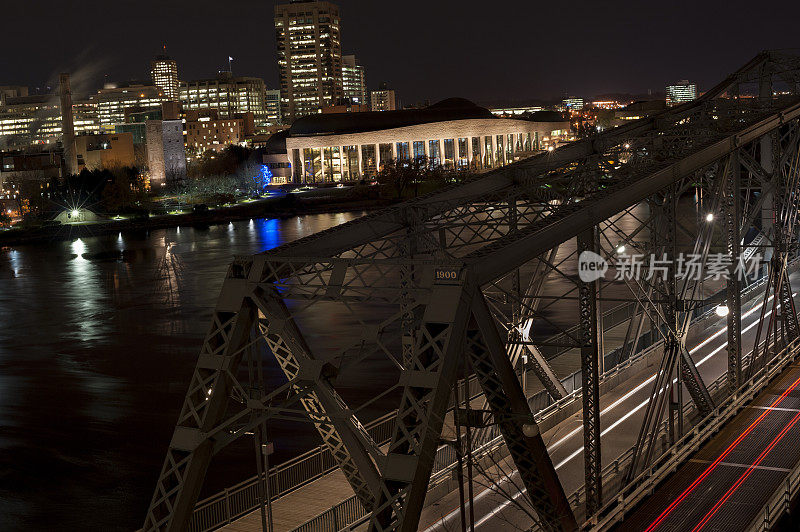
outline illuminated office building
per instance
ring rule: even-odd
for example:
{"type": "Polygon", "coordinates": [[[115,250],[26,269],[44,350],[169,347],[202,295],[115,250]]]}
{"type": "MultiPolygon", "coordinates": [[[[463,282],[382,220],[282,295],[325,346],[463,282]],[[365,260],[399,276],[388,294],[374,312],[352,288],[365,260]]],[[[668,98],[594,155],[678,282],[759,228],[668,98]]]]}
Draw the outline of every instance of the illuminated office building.
{"type": "Polygon", "coordinates": [[[234,77],[228,72],[220,72],[217,78],[185,82],[181,82],[181,100],[185,111],[195,110],[200,111],[217,111],[220,118],[231,118],[247,113],[253,113],[255,124],[258,129],[268,125],[269,119],[266,90],[263,79],[252,77],[234,77]]]}
{"type": "Polygon", "coordinates": [[[151,76],[153,84],[161,90],[164,101],[178,101],[180,97],[180,85],[178,77],[177,63],[172,59],[165,55],[158,55],[151,63],[151,76]]]}
{"type": "Polygon", "coordinates": [[[349,99],[350,103],[362,105],[367,103],[367,91],[364,66],[359,65],[354,55],[342,56],[343,95],[345,99],[349,99]]]}
{"type": "Polygon", "coordinates": [[[131,84],[117,86],[113,84],[108,84],[89,99],[96,105],[98,120],[101,130],[112,132],[114,125],[125,123],[126,113],[142,111],[153,108],[161,108],[164,97],[163,91],[158,87],[153,85],[131,84]]]}
{"type": "Polygon", "coordinates": [[[667,94],[666,99],[668,105],[675,105],[694,100],[697,98],[697,89],[696,84],[691,83],[687,80],[682,80],[676,84],[667,86],[666,91],[667,94]]]}
{"type": "Polygon", "coordinates": [[[283,116],[288,123],[302,116],[318,113],[322,108],[333,104],[343,97],[342,63],[339,7],[327,1],[293,0],[289,3],[277,5],[275,9],[275,23],[283,116]]]}
{"type": "Polygon", "coordinates": [[[372,111],[392,111],[397,110],[397,100],[395,90],[390,90],[385,82],[384,82],[379,85],[379,90],[371,92],[370,106],[372,111]]]}
{"type": "Polygon", "coordinates": [[[563,100],[563,105],[565,109],[572,111],[582,110],[585,106],[585,102],[583,98],[574,97],[570,97],[563,100]]]}
{"type": "Polygon", "coordinates": [[[281,99],[280,90],[276,89],[271,90],[266,90],[266,102],[267,120],[270,125],[277,125],[282,124],[281,99]]]}
{"type": "MultiPolygon", "coordinates": [[[[36,144],[54,144],[60,140],[62,135],[62,125],[61,108],[58,95],[50,94],[13,97],[7,97],[4,105],[0,105],[0,149],[20,148],[36,144]]],[[[96,107],[92,101],[73,101],[73,118],[75,133],[79,135],[97,133],[99,129],[96,107]]]]}

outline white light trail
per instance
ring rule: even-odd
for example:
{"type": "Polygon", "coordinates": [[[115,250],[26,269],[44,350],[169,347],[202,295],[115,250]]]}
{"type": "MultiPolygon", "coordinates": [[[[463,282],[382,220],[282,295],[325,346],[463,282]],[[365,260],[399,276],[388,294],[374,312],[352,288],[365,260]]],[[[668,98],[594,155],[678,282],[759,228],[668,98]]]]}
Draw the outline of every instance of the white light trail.
{"type": "MultiPolygon", "coordinates": [[[[655,380],[655,373],[601,411],[601,416],[607,414],[655,380]]],[[[601,432],[601,437],[606,435],[647,405],[649,398],[648,398],[601,432]]],[[[727,332],[727,325],[702,341],[688,352],[694,354],[714,340],[727,332]]],[[[423,531],[431,532],[452,519],[461,512],[459,507],[451,512],[423,531]]],[[[548,447],[551,452],[582,431],[583,426],[579,426],[548,447]]],[[[488,514],[475,522],[476,528],[504,509],[513,502],[507,500],[495,508],[488,514]]],[[[727,340],[695,364],[699,367],[728,346],[727,340]]],[[[555,466],[556,471],[561,468],[582,453],[584,449],[580,448],[555,466]]],[[[486,489],[473,498],[475,502],[494,492],[490,489],[486,489]]],[[[757,305],[742,315],[742,322],[761,308],[757,305]]],[[[750,330],[759,322],[756,321],[742,330],[742,334],[750,330]]],[[[520,491],[514,497],[514,501],[524,492],[520,491]]],[[[772,311],[768,311],[765,316],[770,315],[772,311]]],[[[771,296],[768,301],[772,300],[775,296],[771,296]]],[[[793,297],[797,297],[797,293],[793,293],[793,297]]],[[[678,381],[674,378],[673,383],[678,381]]]]}

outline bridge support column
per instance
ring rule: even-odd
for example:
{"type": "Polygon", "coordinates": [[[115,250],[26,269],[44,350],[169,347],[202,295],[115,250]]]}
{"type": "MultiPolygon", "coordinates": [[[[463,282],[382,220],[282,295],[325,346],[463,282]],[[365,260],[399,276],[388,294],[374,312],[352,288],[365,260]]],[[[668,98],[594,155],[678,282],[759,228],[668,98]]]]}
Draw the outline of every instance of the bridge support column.
{"type": "Polygon", "coordinates": [[[739,277],[744,268],[744,264],[737,268],[740,264],[741,250],[741,192],[740,165],[738,151],[730,156],[730,173],[727,180],[724,199],[725,215],[725,229],[727,252],[733,262],[728,276],[727,285],[728,329],[727,327],[728,343],[727,348],[728,356],[727,377],[729,389],[732,393],[742,385],[741,315],[741,283],[739,277]]]}
{"type": "Polygon", "coordinates": [[[761,221],[762,231],[771,244],[764,248],[764,264],[768,266],[774,254],[774,243],[776,238],[775,227],[775,192],[776,180],[773,174],[775,168],[774,157],[773,134],[763,136],[760,142],[760,164],[766,174],[771,178],[770,182],[764,184],[762,188],[762,194],[764,198],[762,204],[761,221]]]}
{"type": "Polygon", "coordinates": [[[577,530],[577,524],[566,496],[519,381],[507,356],[504,344],[484,296],[478,292],[473,299],[472,313],[466,333],[466,352],[476,373],[495,421],[498,425],[526,489],[527,494],[544,530],[563,531],[577,530]]]}
{"type": "MultiPolygon", "coordinates": [[[[600,350],[600,334],[602,334],[599,322],[599,298],[598,281],[586,282],[579,279],[580,332],[582,385],[585,487],[586,497],[586,515],[590,516],[597,512],[602,502],[601,443],[599,389],[600,367],[602,354],[600,350]]],[[[599,236],[597,226],[577,236],[577,248],[578,256],[585,252],[599,253],[599,236]]]]}

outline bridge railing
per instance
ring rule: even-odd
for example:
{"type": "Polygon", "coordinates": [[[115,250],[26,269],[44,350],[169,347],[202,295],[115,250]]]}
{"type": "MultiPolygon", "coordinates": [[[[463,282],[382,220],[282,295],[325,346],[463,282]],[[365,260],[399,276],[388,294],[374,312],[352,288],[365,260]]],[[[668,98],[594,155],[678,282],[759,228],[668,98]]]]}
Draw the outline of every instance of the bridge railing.
{"type": "MultiPolygon", "coordinates": [[[[611,463],[604,467],[602,471],[603,487],[603,495],[606,500],[615,497],[622,487],[622,481],[632,459],[635,448],[632,446],[611,463]]],[[[727,392],[727,375],[723,374],[708,386],[709,394],[715,399],[727,392]]],[[[568,498],[572,507],[580,511],[585,497],[585,486],[581,486],[574,492],[568,498]]],[[[683,407],[683,413],[684,419],[691,419],[697,414],[694,402],[688,402],[683,407]]],[[[669,427],[669,420],[664,420],[659,426],[659,437],[666,438],[669,427]]],[[[667,446],[662,443],[657,452],[661,453],[665,451],[667,446]]]]}
{"type": "MultiPolygon", "coordinates": [[[[364,524],[367,515],[354,496],[353,496],[296,528],[291,532],[304,532],[353,530],[364,524]],[[348,523],[341,523],[344,515],[355,518],[348,523]],[[355,517],[353,512],[355,503],[355,517]]],[[[538,423],[557,412],[580,397],[581,387],[580,370],[561,380],[569,394],[555,403],[546,391],[541,391],[529,399],[529,403],[538,423]]],[[[457,465],[457,457],[454,448],[448,445],[439,447],[434,463],[430,483],[434,485],[450,476],[457,465]]],[[[497,426],[491,426],[486,431],[483,440],[474,442],[473,455],[479,459],[495,451],[505,444],[497,426]]],[[[658,346],[656,343],[620,364],[608,370],[604,375],[604,379],[611,378],[637,362],[658,346]]],[[[624,456],[608,465],[604,471],[604,476],[619,470],[624,456]]],[[[570,496],[570,501],[580,500],[581,494],[580,490],[570,496]]],[[[690,409],[691,405],[687,404],[685,408],[690,409]]],[[[717,386],[716,381],[711,387],[717,386]]]]}
{"type": "MultiPolygon", "coordinates": [[[[228,524],[258,508],[261,503],[259,492],[259,477],[254,476],[201,501],[196,505],[190,525],[190,532],[207,532],[228,524]]],[[[303,454],[270,469],[269,476],[272,500],[279,498],[335,470],[338,466],[326,445],[322,445],[303,454]]],[[[395,416],[393,411],[365,426],[372,439],[380,445],[387,443],[391,437],[395,416]]],[[[346,515],[348,511],[344,508],[339,510],[342,515],[346,515]]],[[[264,482],[263,474],[260,481],[264,482]]]]}
{"type": "Polygon", "coordinates": [[[791,510],[792,502],[800,492],[800,461],[794,467],[780,487],[775,492],[756,518],[752,521],[746,530],[748,532],[760,532],[774,529],[782,517],[791,510]]]}

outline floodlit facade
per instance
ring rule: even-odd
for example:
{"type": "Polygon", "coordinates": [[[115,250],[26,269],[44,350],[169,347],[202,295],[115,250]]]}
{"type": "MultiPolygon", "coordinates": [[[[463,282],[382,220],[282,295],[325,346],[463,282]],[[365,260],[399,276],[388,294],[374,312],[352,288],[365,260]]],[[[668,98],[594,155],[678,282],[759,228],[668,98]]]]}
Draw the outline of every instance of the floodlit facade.
{"type": "Polygon", "coordinates": [[[254,134],[254,120],[252,112],[234,117],[220,118],[217,112],[211,112],[201,117],[197,111],[191,111],[187,114],[186,123],[186,150],[193,155],[199,155],[208,150],[221,151],[233,144],[243,144],[246,139],[254,134]]]}
{"type": "Polygon", "coordinates": [[[294,0],[290,3],[280,4],[275,7],[275,23],[283,117],[290,123],[297,118],[318,112],[322,108],[333,104],[343,96],[341,40],[339,7],[329,1],[294,0]]]}
{"type": "Polygon", "coordinates": [[[530,155],[568,136],[571,124],[557,113],[546,112],[529,120],[500,119],[495,117],[487,110],[465,100],[450,99],[424,109],[401,111],[314,115],[300,119],[294,123],[286,140],[286,148],[294,183],[323,183],[374,178],[388,161],[426,158],[431,165],[479,171],[505,165],[530,155]]]}
{"type": "MultiPolygon", "coordinates": [[[[0,105],[0,149],[8,149],[18,147],[24,147],[35,144],[54,144],[60,140],[62,135],[62,123],[61,108],[58,95],[33,95],[31,96],[7,97],[5,105],[0,105]]],[[[73,120],[76,135],[98,133],[99,129],[96,107],[93,103],[84,101],[75,101],[73,105],[73,120]]]]}
{"type": "Polygon", "coordinates": [[[119,134],[104,134],[79,136],[75,138],[77,162],[77,171],[79,172],[85,169],[91,171],[96,170],[135,166],[134,143],[132,133],[121,133],[119,134]]]}
{"type": "Polygon", "coordinates": [[[186,155],[183,136],[183,125],[181,120],[147,120],[146,125],[146,149],[148,166],[150,174],[150,187],[157,188],[184,179],[186,175],[186,155]]]}
{"type": "Polygon", "coordinates": [[[151,63],[151,77],[153,84],[161,90],[164,101],[178,101],[180,97],[180,83],[178,77],[177,62],[165,55],[159,55],[151,63]]]}
{"type": "Polygon", "coordinates": [[[667,86],[666,91],[666,99],[668,105],[675,105],[695,100],[697,97],[697,89],[696,84],[691,83],[687,80],[682,80],[676,84],[667,86]]]}
{"type": "Polygon", "coordinates": [[[185,111],[195,110],[200,111],[217,111],[221,118],[232,118],[239,114],[253,113],[256,127],[265,127],[270,119],[266,104],[266,89],[263,79],[252,77],[234,77],[228,72],[221,72],[217,78],[213,79],[199,80],[181,83],[181,99],[185,111]]]}
{"type": "Polygon", "coordinates": [[[354,55],[347,55],[342,57],[343,94],[345,99],[347,99],[354,104],[363,104],[367,103],[367,92],[364,66],[360,65],[354,55]]]}

